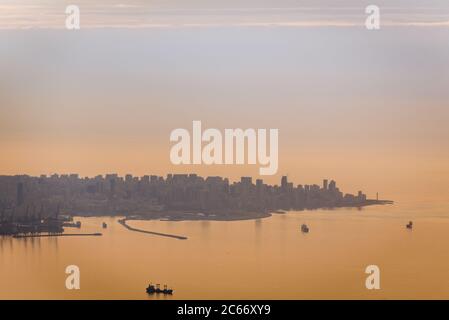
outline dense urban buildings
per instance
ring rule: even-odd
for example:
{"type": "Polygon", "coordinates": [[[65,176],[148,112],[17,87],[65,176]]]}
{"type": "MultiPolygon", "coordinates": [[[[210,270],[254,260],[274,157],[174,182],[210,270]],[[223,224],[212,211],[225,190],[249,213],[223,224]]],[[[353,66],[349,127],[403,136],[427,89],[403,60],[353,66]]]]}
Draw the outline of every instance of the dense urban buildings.
{"type": "Polygon", "coordinates": [[[1,222],[12,218],[35,217],[45,218],[56,213],[75,215],[121,215],[142,214],[154,212],[200,212],[206,215],[212,214],[216,215],[235,212],[267,212],[279,210],[328,208],[348,206],[361,206],[380,202],[376,200],[367,200],[366,195],[359,191],[357,195],[343,194],[337,186],[335,181],[324,180],[322,185],[293,185],[286,176],[282,177],[280,186],[265,184],[262,179],[257,179],[254,184],[252,177],[242,177],[239,182],[230,183],[228,179],[217,176],[204,178],[194,174],[168,174],[165,178],[157,175],[135,177],[129,174],[122,178],[115,174],[100,175],[92,178],[80,178],[77,174],[63,175],[55,175],[35,177],[25,175],[9,176],[0,176],[0,204],[1,222]]]}

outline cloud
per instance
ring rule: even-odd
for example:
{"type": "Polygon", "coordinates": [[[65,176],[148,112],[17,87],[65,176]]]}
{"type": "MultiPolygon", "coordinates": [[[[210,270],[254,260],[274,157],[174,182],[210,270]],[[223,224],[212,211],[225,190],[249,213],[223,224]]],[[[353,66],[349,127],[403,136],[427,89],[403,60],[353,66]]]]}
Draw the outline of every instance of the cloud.
{"type": "MultiPolygon", "coordinates": [[[[195,28],[232,27],[277,27],[300,28],[325,27],[364,27],[366,15],[363,6],[335,7],[268,7],[192,8],[152,8],[148,5],[119,3],[113,4],[90,5],[87,3],[80,6],[81,14],[82,28],[195,28]]],[[[0,5],[0,29],[65,28],[65,11],[62,5],[51,5],[41,6],[26,4],[0,5]]],[[[381,7],[381,26],[396,27],[449,27],[449,7],[444,10],[427,7],[415,7],[405,8],[390,6],[392,7],[381,7]]]]}

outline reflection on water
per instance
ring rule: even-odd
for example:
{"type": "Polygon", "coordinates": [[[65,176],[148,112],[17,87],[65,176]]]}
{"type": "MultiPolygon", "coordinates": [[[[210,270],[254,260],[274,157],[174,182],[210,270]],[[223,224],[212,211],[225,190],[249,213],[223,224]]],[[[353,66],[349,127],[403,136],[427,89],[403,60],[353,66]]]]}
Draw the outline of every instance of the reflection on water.
{"type": "Polygon", "coordinates": [[[119,225],[116,218],[81,218],[82,229],[70,229],[70,232],[103,232],[103,237],[24,238],[19,240],[4,236],[0,240],[0,298],[66,298],[140,299],[249,298],[257,299],[352,298],[449,298],[449,207],[440,205],[409,204],[365,208],[361,211],[354,209],[303,211],[280,214],[264,219],[226,222],[208,221],[128,221],[131,226],[152,231],[186,235],[189,240],[179,240],[132,232],[119,225]],[[369,291],[365,289],[365,267],[371,264],[379,265],[381,272],[381,291],[369,291]],[[65,290],[65,267],[72,264],[79,266],[81,271],[81,291],[65,290]],[[146,295],[145,289],[149,282],[167,284],[175,289],[173,297],[146,295]],[[300,226],[304,222],[310,227],[310,234],[300,233],[300,226]],[[404,227],[409,220],[414,220],[414,228],[411,232],[404,227]],[[103,220],[108,224],[108,229],[101,229],[103,220]]]}

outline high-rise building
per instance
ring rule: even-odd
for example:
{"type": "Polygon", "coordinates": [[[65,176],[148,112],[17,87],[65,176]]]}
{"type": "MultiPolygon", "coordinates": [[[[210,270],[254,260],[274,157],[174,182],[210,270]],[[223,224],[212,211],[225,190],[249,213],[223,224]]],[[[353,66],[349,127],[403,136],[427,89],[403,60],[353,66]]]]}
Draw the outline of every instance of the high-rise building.
{"type": "Polygon", "coordinates": [[[115,178],[111,178],[110,181],[110,195],[111,197],[114,196],[114,195],[116,191],[116,180],[115,178]]]}
{"type": "Polygon", "coordinates": [[[287,181],[287,176],[282,176],[281,181],[281,187],[282,189],[286,189],[287,188],[288,180],[287,181]]]}
{"type": "Polygon", "coordinates": [[[17,191],[16,204],[17,206],[21,206],[24,202],[24,192],[23,183],[21,182],[20,181],[17,185],[17,191]]]}
{"type": "Polygon", "coordinates": [[[358,191],[358,193],[357,197],[359,202],[361,202],[366,201],[366,197],[365,193],[364,195],[362,191],[358,191]]]}
{"type": "Polygon", "coordinates": [[[323,181],[323,190],[327,190],[328,188],[328,181],[329,180],[325,179],[323,181]]]}

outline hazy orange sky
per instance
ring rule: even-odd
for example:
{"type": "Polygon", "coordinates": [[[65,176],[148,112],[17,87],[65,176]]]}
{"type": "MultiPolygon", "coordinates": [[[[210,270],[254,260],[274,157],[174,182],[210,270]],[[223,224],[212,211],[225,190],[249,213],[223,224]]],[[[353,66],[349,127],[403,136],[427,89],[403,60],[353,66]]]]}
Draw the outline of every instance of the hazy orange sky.
{"type": "Polygon", "coordinates": [[[54,1],[3,1],[0,7],[0,104],[0,174],[78,173],[90,176],[109,172],[164,175],[169,172],[196,172],[203,175],[222,175],[237,179],[242,175],[257,176],[259,166],[172,166],[169,157],[169,133],[176,128],[191,128],[192,120],[201,120],[205,128],[279,128],[279,174],[263,180],[278,183],[281,175],[286,174],[297,183],[318,183],[324,178],[335,178],[344,191],[353,192],[362,189],[373,197],[377,191],[388,198],[447,198],[449,178],[449,105],[449,27],[443,22],[448,21],[449,5],[442,1],[398,1],[388,2],[387,17],[389,22],[428,22],[427,26],[411,25],[390,25],[374,32],[363,29],[364,10],[358,1],[346,1],[346,8],[336,8],[330,1],[232,2],[191,2],[159,2],[159,11],[141,1],[128,2],[126,7],[117,1],[79,2],[87,10],[86,28],[72,33],[59,27],[61,3],[54,1]],[[271,22],[318,21],[351,22],[355,26],[287,27],[263,25],[271,22]],[[177,22],[175,27],[153,28],[147,24],[177,22]],[[251,26],[235,25],[235,21],[259,23],[251,26]],[[35,22],[35,12],[42,12],[41,20],[35,22]],[[117,28],[91,28],[95,26],[112,26],[116,22],[117,28]],[[193,26],[179,25],[184,20],[193,26]],[[221,25],[210,25],[219,19],[221,25]]]}

